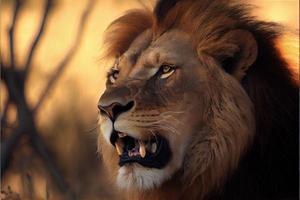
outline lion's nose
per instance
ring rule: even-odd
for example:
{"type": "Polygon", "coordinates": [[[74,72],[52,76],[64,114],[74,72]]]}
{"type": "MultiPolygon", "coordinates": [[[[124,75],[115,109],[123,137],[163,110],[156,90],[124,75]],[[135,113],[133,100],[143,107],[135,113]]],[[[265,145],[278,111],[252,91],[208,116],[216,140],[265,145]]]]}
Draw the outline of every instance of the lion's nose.
{"type": "Polygon", "coordinates": [[[101,113],[105,114],[113,121],[122,113],[129,111],[134,105],[134,101],[130,101],[125,105],[119,104],[121,103],[115,102],[113,103],[108,106],[103,106],[100,104],[98,104],[98,107],[101,113]]]}

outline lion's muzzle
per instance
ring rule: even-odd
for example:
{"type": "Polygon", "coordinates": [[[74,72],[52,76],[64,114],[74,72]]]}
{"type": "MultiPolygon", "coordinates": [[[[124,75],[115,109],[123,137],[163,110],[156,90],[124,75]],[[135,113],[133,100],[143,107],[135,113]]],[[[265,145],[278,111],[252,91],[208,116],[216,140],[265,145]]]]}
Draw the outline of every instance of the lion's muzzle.
{"type": "Polygon", "coordinates": [[[129,90],[125,87],[120,87],[108,90],[102,95],[99,101],[98,107],[101,115],[111,122],[112,126],[109,133],[108,138],[110,142],[116,149],[118,153],[119,157],[119,166],[121,167],[126,164],[137,163],[145,167],[154,168],[160,169],[167,165],[171,158],[171,152],[169,144],[166,138],[165,138],[158,133],[153,133],[145,139],[137,138],[131,133],[124,133],[117,129],[117,125],[118,121],[122,116],[119,115],[132,112],[135,108],[136,104],[131,98],[129,90]]]}

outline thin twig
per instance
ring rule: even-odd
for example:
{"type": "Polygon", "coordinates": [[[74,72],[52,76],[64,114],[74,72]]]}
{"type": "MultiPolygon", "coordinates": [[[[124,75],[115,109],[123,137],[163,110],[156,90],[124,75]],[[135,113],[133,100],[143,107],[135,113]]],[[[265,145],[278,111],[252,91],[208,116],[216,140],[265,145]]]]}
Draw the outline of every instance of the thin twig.
{"type": "Polygon", "coordinates": [[[36,193],[35,189],[33,185],[33,178],[30,172],[26,170],[28,169],[25,167],[29,164],[24,161],[24,159],[22,164],[21,179],[22,183],[23,195],[21,195],[27,199],[36,199],[36,193]]]}
{"type": "Polygon", "coordinates": [[[149,9],[143,0],[137,0],[140,5],[145,9],[149,9]]]}
{"type": "Polygon", "coordinates": [[[15,62],[14,41],[14,32],[16,25],[17,20],[19,15],[19,11],[21,6],[21,4],[20,0],[16,0],[14,10],[13,17],[11,25],[9,29],[9,36],[10,52],[10,63],[12,68],[16,67],[15,66],[15,62]]]}
{"type": "Polygon", "coordinates": [[[7,114],[10,103],[10,101],[8,97],[7,99],[4,106],[3,110],[1,114],[1,134],[2,132],[4,127],[6,127],[7,121],[7,114]]]}
{"type": "Polygon", "coordinates": [[[46,0],[44,10],[42,19],[39,30],[32,44],[26,61],[25,68],[25,75],[26,77],[29,73],[30,72],[32,59],[34,55],[37,45],[39,42],[44,31],[46,23],[47,23],[47,19],[49,15],[49,12],[52,6],[52,0],[46,0]]]}
{"type": "Polygon", "coordinates": [[[86,8],[81,17],[79,25],[77,30],[77,34],[72,46],[71,47],[64,58],[58,65],[56,68],[56,70],[51,77],[45,89],[41,94],[41,96],[33,110],[33,113],[37,113],[36,112],[40,107],[43,103],[49,92],[58,79],[62,73],[66,66],[72,58],[77,50],[80,44],[82,37],[84,28],[86,24],[88,16],[95,2],[95,0],[89,0],[88,4],[86,8]]]}
{"type": "Polygon", "coordinates": [[[1,175],[3,175],[8,167],[12,152],[19,140],[21,136],[28,128],[27,128],[31,118],[30,117],[30,112],[24,96],[24,87],[17,86],[15,79],[19,76],[16,76],[15,71],[15,69],[8,68],[6,67],[2,67],[1,70],[1,78],[4,82],[6,85],[8,92],[10,100],[12,100],[16,105],[17,110],[18,122],[19,122],[17,127],[13,129],[9,136],[5,141],[1,142],[1,175]]]}
{"type": "Polygon", "coordinates": [[[5,83],[8,93],[10,102],[12,102],[16,103],[17,108],[18,106],[18,104],[22,104],[22,100],[21,102],[22,97],[21,93],[19,90],[23,89],[24,83],[23,84],[23,79],[21,76],[20,71],[18,71],[15,69],[10,68],[3,66],[1,68],[1,80],[5,83]]]}
{"type": "MultiPolygon", "coordinates": [[[[20,11],[19,13],[21,6],[21,2],[20,0],[16,0],[13,15],[12,22],[10,26],[8,32],[9,36],[9,40],[10,58],[10,65],[12,68],[13,70],[15,67],[15,58],[14,39],[14,34],[17,21],[20,11]]],[[[2,128],[5,126],[7,121],[6,119],[8,110],[10,103],[11,100],[8,94],[7,100],[4,106],[4,108],[1,114],[1,124],[2,128]]],[[[1,68],[3,69],[4,67],[3,58],[1,54],[1,68]]],[[[0,130],[2,131],[4,129],[0,130]]]]}
{"type": "Polygon", "coordinates": [[[22,133],[22,130],[18,127],[17,127],[10,133],[10,137],[9,137],[3,142],[1,142],[1,176],[4,174],[8,166],[9,162],[8,162],[12,152],[14,148],[18,141],[18,140],[22,133]]]}
{"type": "MultiPolygon", "coordinates": [[[[6,119],[7,114],[10,103],[10,100],[9,95],[7,90],[7,98],[1,113],[1,127],[2,125],[1,133],[3,129],[3,128],[5,125],[7,120],[6,119]]],[[[0,56],[1,62],[1,69],[5,68],[3,61],[3,59],[2,55],[0,56]]],[[[3,74],[1,72],[1,79],[3,78],[3,74]]]]}
{"type": "Polygon", "coordinates": [[[154,0],[137,0],[139,4],[141,4],[142,7],[147,10],[151,10],[154,6],[156,1],[154,0]]]}
{"type": "Polygon", "coordinates": [[[48,180],[46,180],[45,189],[45,194],[44,198],[45,200],[49,200],[50,198],[50,194],[48,180]]]}
{"type": "Polygon", "coordinates": [[[33,146],[40,155],[44,161],[50,173],[54,179],[58,187],[63,193],[68,192],[69,192],[69,188],[67,184],[59,172],[57,168],[57,167],[52,160],[50,155],[44,143],[40,137],[34,124],[33,123],[30,132],[30,136],[33,146]]]}
{"type": "Polygon", "coordinates": [[[10,69],[4,64],[2,55],[0,56],[1,62],[1,80],[3,81],[7,88],[6,101],[3,107],[1,114],[1,135],[3,132],[5,127],[6,128],[14,128],[16,123],[14,122],[10,124],[8,124],[7,115],[10,105],[14,103],[13,99],[12,98],[14,92],[9,90],[15,87],[14,84],[9,86],[7,85],[9,84],[8,82],[12,83],[14,79],[15,75],[11,73],[16,70],[12,68],[10,69]],[[11,76],[10,78],[8,77],[11,76]]]}

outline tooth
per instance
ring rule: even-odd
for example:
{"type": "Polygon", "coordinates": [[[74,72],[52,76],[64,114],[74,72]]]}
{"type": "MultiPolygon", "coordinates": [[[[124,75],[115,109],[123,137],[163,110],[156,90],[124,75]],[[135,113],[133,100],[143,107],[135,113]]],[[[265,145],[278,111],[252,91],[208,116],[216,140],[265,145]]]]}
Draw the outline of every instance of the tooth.
{"type": "Polygon", "coordinates": [[[146,154],[145,146],[144,142],[139,140],[139,146],[140,144],[139,151],[139,152],[142,158],[144,158],[146,154]]]}
{"type": "Polygon", "coordinates": [[[118,132],[118,136],[121,138],[125,137],[126,136],[128,135],[125,133],[120,132],[119,134],[118,132]]]}
{"type": "Polygon", "coordinates": [[[129,158],[130,157],[134,156],[133,155],[133,154],[130,150],[128,153],[129,158]]]}
{"type": "Polygon", "coordinates": [[[155,143],[153,143],[151,147],[151,152],[154,153],[156,152],[157,148],[157,144],[155,143]]]}
{"type": "Polygon", "coordinates": [[[118,155],[122,155],[123,151],[123,146],[124,148],[123,143],[121,140],[117,140],[115,144],[118,155]]]}
{"type": "Polygon", "coordinates": [[[148,142],[146,145],[146,151],[152,152],[151,151],[151,146],[152,148],[151,143],[148,142]]]}

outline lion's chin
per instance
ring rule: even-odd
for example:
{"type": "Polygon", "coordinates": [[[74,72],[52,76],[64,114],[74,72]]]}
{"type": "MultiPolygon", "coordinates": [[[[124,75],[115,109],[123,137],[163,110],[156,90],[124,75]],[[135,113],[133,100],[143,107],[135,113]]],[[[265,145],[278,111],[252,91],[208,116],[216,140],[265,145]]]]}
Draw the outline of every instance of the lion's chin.
{"type": "Polygon", "coordinates": [[[136,163],[129,163],[119,168],[117,178],[117,185],[122,189],[129,190],[127,191],[133,190],[137,190],[141,191],[150,190],[156,188],[157,188],[165,181],[170,178],[170,174],[169,173],[168,168],[163,169],[147,168],[140,165],[136,163]]]}

